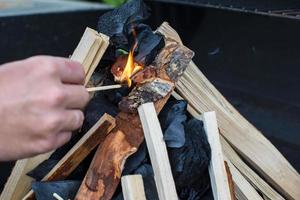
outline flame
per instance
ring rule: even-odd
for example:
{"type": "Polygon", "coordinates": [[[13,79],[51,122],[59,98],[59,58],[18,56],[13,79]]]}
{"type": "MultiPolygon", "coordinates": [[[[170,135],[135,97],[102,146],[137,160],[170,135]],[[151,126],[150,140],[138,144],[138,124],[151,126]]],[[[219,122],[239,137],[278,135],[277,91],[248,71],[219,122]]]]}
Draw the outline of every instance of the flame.
{"type": "Polygon", "coordinates": [[[124,69],[122,73],[120,78],[118,78],[120,82],[127,82],[129,88],[132,84],[131,76],[137,72],[143,69],[143,67],[138,64],[134,61],[134,51],[137,47],[136,33],[134,30],[133,33],[135,38],[135,42],[133,47],[130,51],[128,55],[127,61],[124,69]]]}

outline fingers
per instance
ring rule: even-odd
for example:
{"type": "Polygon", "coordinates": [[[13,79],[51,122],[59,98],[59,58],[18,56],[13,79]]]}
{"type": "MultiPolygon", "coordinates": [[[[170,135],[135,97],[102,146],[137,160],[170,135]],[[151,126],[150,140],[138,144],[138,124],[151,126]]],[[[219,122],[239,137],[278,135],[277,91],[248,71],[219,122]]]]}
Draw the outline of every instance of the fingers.
{"type": "Polygon", "coordinates": [[[80,110],[66,110],[62,115],[64,120],[60,131],[73,131],[78,129],[81,128],[82,125],[84,120],[84,115],[82,111],[80,110]]]}
{"type": "Polygon", "coordinates": [[[59,78],[62,83],[75,84],[84,84],[85,74],[83,66],[79,63],[66,58],[57,57],[49,56],[35,56],[28,59],[32,66],[36,66],[43,69],[42,71],[46,72],[46,74],[50,75],[54,75],[54,76],[59,78]]]}
{"type": "Polygon", "coordinates": [[[85,87],[84,86],[72,85],[63,85],[63,90],[65,94],[65,99],[64,97],[65,102],[64,103],[64,107],[68,109],[82,109],[85,107],[89,100],[90,99],[89,94],[85,87]]]}
{"type": "Polygon", "coordinates": [[[53,149],[56,149],[62,146],[70,140],[72,136],[72,132],[68,131],[66,132],[61,132],[57,134],[55,140],[54,144],[53,149]]]}
{"type": "Polygon", "coordinates": [[[84,83],[85,75],[83,67],[80,63],[73,61],[69,59],[64,58],[54,57],[53,61],[55,62],[58,72],[59,75],[63,83],[76,84],[82,84],[84,83]]]}

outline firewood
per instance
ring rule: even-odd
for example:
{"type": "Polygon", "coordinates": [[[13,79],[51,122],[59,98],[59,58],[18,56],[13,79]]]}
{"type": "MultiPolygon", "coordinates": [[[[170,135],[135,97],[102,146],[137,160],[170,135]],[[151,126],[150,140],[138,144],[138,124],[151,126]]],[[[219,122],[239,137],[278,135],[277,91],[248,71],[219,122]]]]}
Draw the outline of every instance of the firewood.
{"type": "Polygon", "coordinates": [[[94,30],[90,28],[86,28],[86,29],[78,45],[72,55],[70,59],[76,61],[80,63],[84,66],[84,70],[86,75],[84,86],[85,84],[86,86],[104,53],[109,44],[109,37],[94,30]]]}
{"type": "MultiPolygon", "coordinates": [[[[122,172],[124,164],[127,158],[137,150],[144,138],[143,132],[138,114],[135,112],[127,112],[121,111],[116,118],[116,126],[111,133],[97,150],[89,169],[80,187],[75,199],[79,200],[86,199],[93,199],[110,200],[120,181],[121,172],[122,172]]],[[[193,56],[193,52],[187,48],[173,41],[167,40],[165,46],[157,56],[154,63],[158,73],[155,78],[175,83],[179,76],[176,75],[176,72],[181,73],[186,69],[187,65],[193,56]]],[[[157,102],[154,102],[157,113],[159,113],[169,98],[174,88],[165,96],[161,95],[156,98],[157,102]]],[[[140,100],[146,96],[144,96],[140,99],[136,99],[136,108],[143,102],[140,100]]],[[[124,98],[122,103],[126,104],[126,98],[124,98]]],[[[129,110],[133,111],[131,107],[124,110],[129,110]]],[[[136,87],[141,87],[138,83],[136,87]]],[[[151,81],[147,80],[148,85],[151,81]]],[[[142,71],[136,73],[143,73],[142,71]]],[[[158,87],[157,90],[151,90],[154,91],[158,91],[158,87]]],[[[153,95],[157,95],[154,92],[153,95]]]]}
{"type": "Polygon", "coordinates": [[[218,128],[215,112],[205,112],[203,115],[203,123],[204,127],[211,149],[211,161],[209,167],[209,173],[211,182],[211,186],[214,198],[214,199],[219,200],[230,200],[231,198],[230,190],[226,171],[224,163],[224,160],[220,141],[219,137],[218,128]]]}
{"type": "Polygon", "coordinates": [[[163,138],[163,134],[160,125],[155,108],[153,103],[147,103],[142,105],[138,108],[138,112],[140,117],[143,129],[148,150],[150,156],[151,162],[153,168],[156,186],[158,194],[160,200],[178,200],[175,184],[173,178],[171,169],[167,150],[166,145],[163,138]]]}
{"type": "MultiPolygon", "coordinates": [[[[250,184],[261,193],[269,199],[284,200],[284,198],[277,192],[267,183],[250,168],[239,156],[223,137],[221,137],[221,142],[223,151],[225,156],[230,163],[229,166],[232,162],[232,165],[240,171],[241,173],[250,184]]],[[[239,179],[238,176],[237,179],[239,179]]]]}
{"type": "Polygon", "coordinates": [[[146,200],[146,198],[144,188],[143,180],[141,175],[126,175],[128,176],[123,176],[121,179],[122,189],[124,200],[146,200]]]}
{"type": "MultiPolygon", "coordinates": [[[[220,132],[226,139],[240,154],[259,174],[265,178],[267,182],[280,192],[282,195],[288,199],[299,199],[300,195],[300,191],[298,187],[300,184],[300,175],[274,146],[268,139],[242,116],[220,93],[209,81],[192,61],[184,74],[177,84],[177,90],[180,94],[185,99],[195,108],[197,112],[203,113],[212,110],[216,111],[218,123],[220,128],[220,132]]],[[[170,27],[167,23],[164,23],[158,31],[180,42],[179,37],[175,30],[170,27]]]]}
{"type": "Polygon", "coordinates": [[[235,188],[235,194],[238,200],[264,200],[252,186],[244,177],[238,170],[229,160],[229,159],[224,156],[225,160],[226,160],[234,181],[236,187],[235,188]]]}
{"type": "Polygon", "coordinates": [[[228,165],[228,162],[225,160],[224,159],[224,163],[227,176],[228,182],[230,193],[231,198],[232,200],[236,200],[237,199],[235,195],[235,189],[236,191],[235,187],[232,174],[230,169],[228,165]]]}
{"type": "MultiPolygon", "coordinates": [[[[115,119],[108,114],[104,114],[96,123],[68,152],[52,169],[41,181],[53,181],[62,180],[72,173],[77,166],[82,162],[99,143],[103,142],[104,139],[110,132],[115,126],[115,119]]],[[[24,200],[34,199],[34,194],[33,190],[29,190],[31,191],[25,195],[24,200]]]]}

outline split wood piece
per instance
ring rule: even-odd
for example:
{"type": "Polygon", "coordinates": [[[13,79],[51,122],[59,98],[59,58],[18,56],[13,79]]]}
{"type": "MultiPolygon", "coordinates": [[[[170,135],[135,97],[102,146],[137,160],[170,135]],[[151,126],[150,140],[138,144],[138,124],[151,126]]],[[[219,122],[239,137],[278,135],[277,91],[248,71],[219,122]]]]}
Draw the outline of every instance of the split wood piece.
{"type": "MultiPolygon", "coordinates": [[[[115,126],[115,119],[108,114],[104,114],[96,123],[67,153],[52,169],[41,181],[55,181],[64,179],[73,172],[76,168],[90,153],[97,145],[104,141],[105,138],[115,126]]],[[[31,191],[25,195],[23,200],[29,200],[34,199],[34,194],[33,190],[29,190],[31,191]]]]}
{"type": "Polygon", "coordinates": [[[87,27],[79,43],[70,59],[76,61],[80,63],[84,66],[84,70],[86,75],[85,80],[85,84],[83,85],[87,85],[92,75],[100,61],[100,60],[105,52],[109,44],[109,37],[92,29],[87,27]]]}
{"type": "Polygon", "coordinates": [[[146,200],[146,198],[144,188],[143,180],[141,175],[128,175],[122,177],[121,180],[122,189],[124,200],[146,200]]]}
{"type": "Polygon", "coordinates": [[[114,85],[100,86],[96,87],[86,88],[88,92],[102,91],[107,90],[117,89],[122,87],[122,85],[118,84],[114,85]]]}
{"type": "Polygon", "coordinates": [[[228,181],[229,188],[230,192],[231,200],[236,200],[235,191],[235,187],[231,171],[228,165],[227,161],[224,160],[224,164],[227,177],[228,181]]]}
{"type": "Polygon", "coordinates": [[[234,150],[223,137],[221,137],[221,141],[223,152],[227,159],[236,167],[249,183],[262,194],[268,198],[268,199],[275,200],[284,200],[284,198],[270,186],[259,176],[246,164],[244,162],[234,150]]]}
{"type": "Polygon", "coordinates": [[[235,193],[238,200],[263,200],[263,199],[253,187],[236,168],[225,155],[224,157],[227,162],[227,163],[232,175],[234,183],[235,183],[235,193]]]}
{"type": "MultiPolygon", "coordinates": [[[[177,84],[177,90],[183,98],[187,100],[196,110],[198,112],[202,113],[213,110],[216,111],[220,132],[226,139],[238,152],[260,175],[264,177],[266,181],[281,193],[286,199],[300,199],[300,192],[299,188],[300,182],[300,175],[274,146],[268,139],[242,116],[221,94],[209,81],[192,61],[184,74],[177,84]]],[[[170,27],[167,23],[163,23],[163,28],[160,27],[158,31],[173,38],[179,38],[175,30],[170,27]]]]}
{"type": "MultiPolygon", "coordinates": [[[[111,199],[120,181],[120,177],[127,158],[136,151],[144,139],[143,131],[141,127],[141,123],[137,113],[133,113],[121,111],[116,118],[116,126],[97,150],[89,169],[80,187],[75,199],[79,200],[88,199],[96,199],[107,200],[111,199]]],[[[170,40],[165,41],[165,46],[156,58],[155,67],[158,67],[156,78],[167,81],[175,82],[177,81],[171,81],[173,76],[179,78],[180,75],[176,75],[177,72],[182,72],[185,70],[193,55],[192,51],[176,42],[172,41],[170,46],[170,40]],[[167,70],[172,73],[172,77],[168,76],[167,70]],[[176,57],[174,54],[176,49],[176,57]]],[[[174,88],[165,96],[157,98],[158,99],[154,103],[157,113],[159,113],[169,98],[174,88]]],[[[136,102],[141,102],[143,97],[140,97],[136,102]]],[[[125,103],[127,98],[123,98],[123,103],[125,103]]],[[[143,73],[143,69],[142,71],[136,73],[143,73]]],[[[140,85],[135,86],[140,88],[140,85]]],[[[157,93],[153,93],[154,96],[157,93]]]]}
{"type": "Polygon", "coordinates": [[[31,184],[34,179],[26,175],[27,173],[33,169],[39,164],[50,156],[52,152],[47,153],[43,154],[31,158],[19,160],[15,163],[15,166],[14,166],[10,176],[9,176],[8,180],[5,185],[0,197],[0,200],[9,200],[20,199],[30,190],[31,184]]]}
{"type": "Polygon", "coordinates": [[[231,195],[227,176],[226,169],[224,164],[224,160],[220,141],[219,137],[218,128],[215,112],[205,112],[202,117],[203,117],[203,124],[207,137],[209,143],[211,148],[211,160],[209,166],[209,173],[211,182],[211,186],[213,194],[215,200],[229,200],[231,199],[231,195]]]}
{"type": "Polygon", "coordinates": [[[158,194],[160,200],[178,200],[178,198],[174,181],[169,160],[168,154],[165,142],[163,138],[163,135],[157,115],[155,108],[153,103],[148,103],[141,105],[138,109],[138,111],[143,129],[146,142],[150,157],[151,163],[153,168],[155,181],[158,194]]]}

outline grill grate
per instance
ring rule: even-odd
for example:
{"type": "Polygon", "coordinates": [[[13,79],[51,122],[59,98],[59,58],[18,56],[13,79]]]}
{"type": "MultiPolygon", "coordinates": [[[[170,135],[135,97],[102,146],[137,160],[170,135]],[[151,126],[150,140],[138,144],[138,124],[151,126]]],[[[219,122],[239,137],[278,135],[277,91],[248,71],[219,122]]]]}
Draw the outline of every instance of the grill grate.
{"type": "Polygon", "coordinates": [[[300,19],[300,0],[250,0],[252,1],[246,0],[155,0],[162,2],[169,2],[176,3],[187,4],[195,6],[199,6],[216,8],[230,10],[260,14],[272,16],[292,18],[296,19],[300,19]]]}

